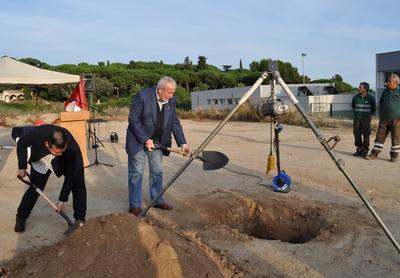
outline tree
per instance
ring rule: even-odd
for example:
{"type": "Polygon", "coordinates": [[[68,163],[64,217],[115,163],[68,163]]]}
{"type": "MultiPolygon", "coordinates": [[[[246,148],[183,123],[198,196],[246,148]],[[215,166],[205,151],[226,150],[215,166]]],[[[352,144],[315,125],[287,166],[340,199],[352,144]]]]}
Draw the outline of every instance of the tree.
{"type": "Polygon", "coordinates": [[[135,61],[131,60],[130,62],[129,60],[129,63],[127,67],[130,69],[134,69],[135,67],[135,61]]]}
{"type": "Polygon", "coordinates": [[[101,62],[98,62],[98,66],[103,67],[105,66],[105,63],[103,61],[99,61],[101,62]]]}
{"type": "Polygon", "coordinates": [[[206,83],[200,82],[199,81],[198,86],[195,87],[191,90],[196,91],[205,91],[209,89],[209,85],[206,83]]]}
{"type": "Polygon", "coordinates": [[[255,61],[251,62],[249,66],[251,72],[252,71],[259,71],[259,62],[255,61]]]}
{"type": "Polygon", "coordinates": [[[96,96],[98,100],[99,98],[102,102],[108,99],[113,94],[114,90],[114,85],[109,81],[105,79],[100,78],[96,78],[96,96]]]}
{"type": "Polygon", "coordinates": [[[227,72],[231,69],[232,65],[223,65],[223,69],[226,73],[227,72]]]}
{"type": "Polygon", "coordinates": [[[18,61],[21,61],[22,62],[36,67],[43,68],[44,65],[48,65],[46,63],[42,62],[39,60],[35,58],[27,57],[28,58],[23,58],[18,61]]]}
{"type": "Polygon", "coordinates": [[[241,60],[240,58],[239,69],[242,70],[243,70],[242,58],[241,60]]]}
{"type": "Polygon", "coordinates": [[[334,74],[336,75],[332,78],[336,81],[343,82],[343,79],[341,75],[337,74],[334,74]]]}
{"type": "Polygon", "coordinates": [[[273,61],[270,59],[262,59],[259,64],[259,71],[264,72],[264,71],[268,71],[269,67],[269,64],[273,61]]]}
{"type": "Polygon", "coordinates": [[[179,86],[177,86],[175,94],[174,94],[177,100],[177,108],[183,109],[186,110],[190,110],[191,106],[191,98],[190,93],[189,93],[183,88],[179,86]]]}
{"type": "Polygon", "coordinates": [[[184,60],[183,68],[189,70],[192,68],[192,62],[188,56],[186,56],[184,60]]]}
{"type": "Polygon", "coordinates": [[[237,82],[234,77],[227,75],[229,74],[222,74],[220,78],[220,84],[222,88],[228,88],[235,87],[237,83],[237,82]]]}
{"type": "Polygon", "coordinates": [[[203,70],[207,69],[207,60],[206,62],[207,58],[204,56],[199,56],[198,59],[198,64],[197,66],[198,70],[203,70]]]}

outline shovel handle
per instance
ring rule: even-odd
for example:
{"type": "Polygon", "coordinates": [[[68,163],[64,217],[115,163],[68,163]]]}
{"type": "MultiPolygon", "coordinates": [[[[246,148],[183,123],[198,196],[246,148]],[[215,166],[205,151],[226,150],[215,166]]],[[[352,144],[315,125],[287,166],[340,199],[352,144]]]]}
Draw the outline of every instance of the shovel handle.
{"type": "MultiPolygon", "coordinates": [[[[54,203],[44,194],[42,190],[32,183],[27,181],[23,178],[21,176],[17,176],[19,180],[33,188],[34,188],[35,191],[48,202],[53,209],[57,211],[58,208],[55,203],[54,203]]],[[[64,211],[62,211],[62,210],[58,212],[67,222],[70,227],[74,224],[72,220],[66,215],[64,211]]],[[[30,176],[28,173],[27,175],[30,180],[30,176]]]]}
{"type": "Polygon", "coordinates": [[[173,148],[171,148],[167,147],[167,150],[171,152],[176,153],[183,155],[183,151],[179,149],[173,148]]]}
{"type": "MultiPolygon", "coordinates": [[[[57,210],[57,206],[44,194],[42,190],[32,183],[27,181],[23,178],[21,176],[17,176],[21,181],[30,186],[42,197],[56,210],[57,210]]],[[[30,180],[30,176],[28,173],[27,175],[29,178],[30,180]]]]}

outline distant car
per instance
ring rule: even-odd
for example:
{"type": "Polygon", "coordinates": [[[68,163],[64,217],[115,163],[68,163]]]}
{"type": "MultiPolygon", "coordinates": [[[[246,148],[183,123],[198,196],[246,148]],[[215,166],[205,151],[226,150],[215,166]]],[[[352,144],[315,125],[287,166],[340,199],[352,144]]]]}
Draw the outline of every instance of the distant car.
{"type": "Polygon", "coordinates": [[[334,86],[325,86],[323,89],[324,96],[325,95],[339,94],[338,93],[338,92],[334,86]]]}
{"type": "Polygon", "coordinates": [[[312,96],[313,94],[309,89],[307,86],[300,86],[299,88],[298,86],[297,92],[297,96],[312,96]]]}

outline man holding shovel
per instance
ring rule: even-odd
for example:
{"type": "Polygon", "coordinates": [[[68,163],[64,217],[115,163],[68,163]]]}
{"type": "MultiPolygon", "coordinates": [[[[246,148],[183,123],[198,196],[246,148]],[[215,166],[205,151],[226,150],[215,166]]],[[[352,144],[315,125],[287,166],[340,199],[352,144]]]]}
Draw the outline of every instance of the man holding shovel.
{"type": "MultiPolygon", "coordinates": [[[[129,116],[129,124],[127,129],[126,144],[126,149],[128,156],[128,180],[129,202],[129,212],[138,217],[142,211],[141,205],[142,197],[142,180],[146,157],[149,162],[149,188],[151,201],[161,192],[163,186],[162,155],[168,155],[169,151],[165,149],[156,149],[155,144],[157,142],[164,146],[171,147],[171,135],[173,134],[178,146],[180,146],[184,155],[188,156],[190,151],[185,139],[182,127],[175,111],[176,101],[173,97],[176,89],[176,82],[170,77],[167,76],[160,79],[156,87],[146,89],[136,94],[133,98],[129,116]]],[[[166,203],[163,198],[160,198],[154,207],[166,210],[171,210],[172,206],[166,203]]]]}
{"type": "MultiPolygon", "coordinates": [[[[57,204],[57,212],[61,212],[64,208],[64,203],[68,201],[68,196],[72,191],[75,223],[75,227],[81,226],[85,222],[86,208],[86,189],[84,177],[83,161],[81,152],[79,146],[71,134],[64,128],[53,125],[44,125],[33,128],[33,130],[21,136],[17,142],[18,169],[17,176],[24,178],[27,174],[27,164],[31,164],[30,182],[35,185],[41,190],[43,190],[52,171],[58,176],[64,175],[65,179],[59,196],[59,200],[57,204]],[[30,149],[30,157],[28,157],[28,146],[30,149]]],[[[24,232],[26,220],[29,216],[39,196],[39,195],[31,185],[23,196],[17,211],[16,219],[15,232],[24,232]]]]}

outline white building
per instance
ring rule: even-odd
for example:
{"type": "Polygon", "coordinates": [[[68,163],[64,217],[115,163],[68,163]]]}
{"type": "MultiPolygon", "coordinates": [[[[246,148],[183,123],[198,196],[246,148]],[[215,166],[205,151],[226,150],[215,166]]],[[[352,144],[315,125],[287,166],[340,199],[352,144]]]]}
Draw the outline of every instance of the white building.
{"type": "Polygon", "coordinates": [[[2,101],[8,103],[15,100],[23,99],[24,97],[24,93],[22,89],[20,90],[5,90],[1,93],[0,94],[0,101],[2,101]]]}
{"type": "MultiPolygon", "coordinates": [[[[240,98],[252,87],[249,86],[245,87],[240,87],[221,89],[192,92],[191,95],[191,104],[192,110],[197,109],[231,109],[238,103],[240,98]]],[[[326,83],[319,84],[288,84],[288,86],[296,96],[315,95],[313,96],[327,95],[334,88],[334,84],[326,83]]],[[[267,100],[265,99],[271,95],[271,85],[262,85],[256,89],[256,90],[250,98],[250,102],[255,104],[267,100]]],[[[287,97],[280,85],[276,85],[276,94],[278,98],[284,99],[287,97]]]]}
{"type": "MultiPolygon", "coordinates": [[[[333,84],[323,83],[321,84],[292,84],[288,84],[288,87],[297,98],[304,111],[308,113],[327,113],[331,115],[351,115],[351,100],[355,94],[337,94],[334,88],[333,84]],[[331,94],[333,90],[334,94],[331,94]]],[[[241,98],[251,87],[241,87],[203,91],[191,92],[191,102],[192,110],[201,109],[215,109],[219,110],[224,109],[231,109],[236,106],[241,98]]],[[[256,105],[267,100],[271,92],[271,85],[260,85],[249,99],[252,104],[256,105]]],[[[281,86],[277,84],[276,91],[277,97],[290,106],[293,105],[281,86]]]]}

